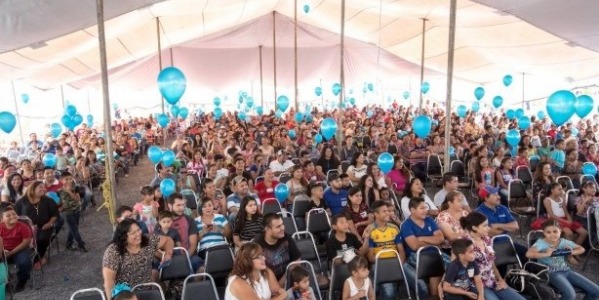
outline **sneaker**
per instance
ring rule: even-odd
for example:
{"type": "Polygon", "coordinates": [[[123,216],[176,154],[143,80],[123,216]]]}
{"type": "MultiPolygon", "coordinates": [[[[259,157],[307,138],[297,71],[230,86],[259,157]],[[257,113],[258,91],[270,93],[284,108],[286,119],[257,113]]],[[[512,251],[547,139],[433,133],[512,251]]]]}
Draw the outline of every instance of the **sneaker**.
{"type": "Polygon", "coordinates": [[[66,248],[67,250],[72,251],[76,251],[77,249],[77,247],[75,245],[71,244],[72,245],[68,245],[66,248]]]}
{"type": "Polygon", "coordinates": [[[84,253],[88,252],[88,250],[84,247],[86,246],[80,246],[78,247],[79,251],[80,251],[84,253]]]}

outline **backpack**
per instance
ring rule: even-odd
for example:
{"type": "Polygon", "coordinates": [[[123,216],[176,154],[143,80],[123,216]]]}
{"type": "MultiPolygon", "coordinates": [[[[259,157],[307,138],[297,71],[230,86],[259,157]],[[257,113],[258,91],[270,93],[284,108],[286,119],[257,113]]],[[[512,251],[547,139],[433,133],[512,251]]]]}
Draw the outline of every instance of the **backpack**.
{"type": "Polygon", "coordinates": [[[529,262],[525,264],[524,269],[512,269],[505,275],[505,280],[508,285],[519,293],[527,296],[533,299],[544,300],[557,300],[558,297],[553,289],[549,286],[547,273],[548,269],[546,266],[533,262],[529,262]]]}

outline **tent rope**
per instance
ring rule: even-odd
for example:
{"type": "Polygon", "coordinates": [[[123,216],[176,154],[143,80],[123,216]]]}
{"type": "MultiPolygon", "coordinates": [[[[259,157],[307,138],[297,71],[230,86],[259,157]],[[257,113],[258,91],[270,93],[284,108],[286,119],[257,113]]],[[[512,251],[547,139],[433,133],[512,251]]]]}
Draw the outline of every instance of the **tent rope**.
{"type": "Polygon", "coordinates": [[[112,188],[110,177],[114,174],[110,174],[108,169],[108,165],[106,162],[105,167],[105,174],[108,174],[105,179],[101,186],[103,199],[103,204],[96,210],[99,211],[103,208],[106,208],[108,211],[108,215],[110,223],[114,226],[116,225],[115,209],[114,208],[112,196],[112,188]]]}

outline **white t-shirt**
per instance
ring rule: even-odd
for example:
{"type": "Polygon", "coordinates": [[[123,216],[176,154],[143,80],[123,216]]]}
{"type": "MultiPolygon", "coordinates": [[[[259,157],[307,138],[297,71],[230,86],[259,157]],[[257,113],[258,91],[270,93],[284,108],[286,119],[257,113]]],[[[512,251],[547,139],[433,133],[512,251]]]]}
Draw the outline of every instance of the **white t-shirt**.
{"type": "MultiPolygon", "coordinates": [[[[256,293],[259,299],[263,300],[267,300],[271,299],[271,291],[267,280],[260,274],[260,280],[256,283],[252,284],[252,288],[256,293]]],[[[230,286],[233,281],[238,277],[234,275],[229,277],[227,287],[226,287],[224,299],[227,300],[239,300],[243,298],[238,298],[233,295],[230,290],[230,286]]],[[[246,296],[248,295],[243,295],[246,296]]]]}
{"type": "MultiPolygon", "coordinates": [[[[410,198],[404,196],[401,200],[401,207],[404,220],[406,220],[411,214],[409,207],[409,204],[410,198]]],[[[438,210],[437,206],[431,200],[425,193],[423,197],[430,210],[438,210]]]]}
{"type": "MultiPolygon", "coordinates": [[[[438,207],[440,207],[444,201],[446,196],[448,193],[445,189],[441,189],[440,191],[436,193],[433,199],[434,204],[438,207]]],[[[469,206],[469,205],[465,197],[463,197],[462,206],[469,206]]]]}
{"type": "Polygon", "coordinates": [[[367,165],[362,165],[361,167],[357,168],[352,165],[351,164],[348,168],[346,173],[348,174],[353,173],[355,178],[360,179],[365,175],[366,175],[367,169],[367,165]]]}
{"type": "Polygon", "coordinates": [[[269,168],[274,172],[288,172],[289,169],[294,166],[294,164],[291,160],[287,160],[283,163],[281,164],[278,160],[274,160],[270,163],[269,168]]]}

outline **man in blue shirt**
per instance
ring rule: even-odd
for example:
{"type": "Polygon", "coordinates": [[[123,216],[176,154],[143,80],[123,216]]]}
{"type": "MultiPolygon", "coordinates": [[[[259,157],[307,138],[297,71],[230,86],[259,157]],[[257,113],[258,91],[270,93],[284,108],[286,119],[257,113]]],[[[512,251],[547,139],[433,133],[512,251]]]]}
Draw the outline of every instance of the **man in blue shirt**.
{"type": "Polygon", "coordinates": [[[334,173],[329,176],[329,188],[326,189],[323,196],[324,199],[330,209],[332,214],[334,215],[342,213],[345,208],[347,204],[348,195],[347,191],[342,189],[342,181],[338,174],[334,173]]]}

